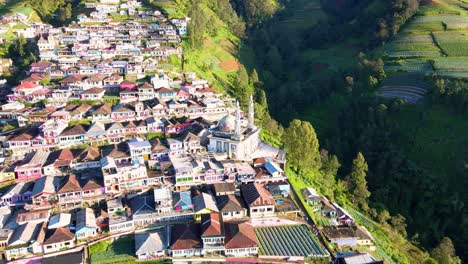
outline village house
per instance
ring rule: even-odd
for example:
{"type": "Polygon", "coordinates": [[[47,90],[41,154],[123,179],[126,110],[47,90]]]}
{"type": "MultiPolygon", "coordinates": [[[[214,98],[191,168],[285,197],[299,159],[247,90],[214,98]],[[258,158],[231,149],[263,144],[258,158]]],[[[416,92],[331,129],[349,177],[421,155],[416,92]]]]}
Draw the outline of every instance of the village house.
{"type": "Polygon", "coordinates": [[[77,240],[91,238],[96,236],[97,234],[98,229],[94,212],[91,208],[86,208],[79,210],[76,214],[76,228],[75,235],[77,240]]]}
{"type": "Polygon", "coordinates": [[[62,227],[66,227],[70,225],[71,221],[71,214],[67,213],[62,213],[54,215],[50,218],[50,219],[48,223],[48,229],[54,229],[62,227]]]}
{"type": "Polygon", "coordinates": [[[145,233],[139,233],[135,234],[135,253],[139,261],[140,260],[150,260],[156,258],[163,257],[167,255],[167,249],[169,245],[169,228],[165,227],[155,232],[145,233]]]}
{"type": "Polygon", "coordinates": [[[186,257],[201,256],[203,247],[202,241],[200,235],[200,224],[177,224],[172,227],[171,233],[171,239],[170,250],[173,257],[186,257]]]}
{"type": "Polygon", "coordinates": [[[260,184],[256,183],[245,184],[241,185],[241,192],[247,205],[249,209],[249,213],[251,218],[271,217],[275,215],[275,201],[272,196],[265,188],[265,187],[260,184]]]}
{"type": "Polygon", "coordinates": [[[8,206],[13,207],[23,205],[29,201],[31,200],[32,190],[34,186],[34,182],[19,182],[9,189],[2,197],[2,202],[7,204],[8,206]]]}
{"type": "Polygon", "coordinates": [[[225,222],[224,225],[225,235],[226,233],[225,242],[225,255],[227,256],[240,257],[255,256],[258,254],[258,250],[259,246],[257,241],[256,234],[252,225],[247,221],[245,222],[225,222]]]}
{"type": "Polygon", "coordinates": [[[75,243],[75,237],[68,227],[59,227],[61,228],[52,229],[47,231],[45,239],[43,243],[43,250],[45,254],[60,251],[74,247],[75,243]]]}
{"type": "Polygon", "coordinates": [[[244,218],[248,216],[247,211],[247,209],[241,197],[231,194],[227,194],[229,195],[218,195],[216,198],[218,207],[223,219],[224,220],[228,220],[235,219],[244,218]]]}
{"type": "Polygon", "coordinates": [[[62,182],[57,191],[58,204],[64,208],[73,208],[79,206],[83,203],[82,192],[81,186],[75,174],[70,174],[69,176],[64,178],[62,182]]]}
{"type": "Polygon", "coordinates": [[[39,179],[43,176],[42,169],[43,164],[45,163],[49,154],[48,152],[41,151],[37,151],[27,155],[25,159],[16,166],[14,170],[18,181],[26,181],[39,179]]]}
{"type": "Polygon", "coordinates": [[[55,194],[55,184],[54,186],[55,177],[51,176],[44,176],[35,181],[34,186],[32,190],[31,196],[32,200],[32,207],[36,209],[39,208],[49,208],[57,202],[57,198],[55,194]]]}
{"type": "Polygon", "coordinates": [[[96,147],[91,146],[87,146],[86,148],[73,151],[73,155],[74,161],[71,165],[71,168],[75,170],[82,170],[87,169],[100,168],[101,163],[100,165],[101,155],[99,149],[96,147]]]}
{"type": "Polygon", "coordinates": [[[50,153],[46,161],[43,166],[43,174],[46,175],[52,176],[53,175],[62,175],[66,173],[70,170],[72,162],[74,161],[74,157],[72,151],[69,149],[62,149],[60,150],[54,151],[50,153]]]}
{"type": "Polygon", "coordinates": [[[7,260],[11,260],[24,257],[29,257],[35,254],[39,254],[43,252],[43,243],[45,238],[46,224],[45,222],[41,223],[35,223],[31,222],[29,223],[19,224],[17,228],[13,232],[8,242],[8,245],[5,249],[5,255],[7,260]]]}
{"type": "Polygon", "coordinates": [[[213,195],[203,192],[200,193],[193,198],[194,213],[194,219],[198,221],[202,219],[202,215],[207,214],[216,213],[220,212],[216,204],[216,201],[213,195]]]}
{"type": "Polygon", "coordinates": [[[112,146],[103,150],[103,159],[101,159],[101,166],[104,177],[104,183],[106,187],[106,193],[119,193],[127,191],[144,189],[148,187],[148,177],[146,167],[144,164],[137,163],[133,163],[131,157],[127,153],[128,150],[125,146],[125,144],[112,146]]]}
{"type": "Polygon", "coordinates": [[[94,87],[86,90],[80,94],[80,99],[83,100],[98,101],[102,101],[105,93],[105,90],[101,88],[94,87]]]}
{"type": "Polygon", "coordinates": [[[225,242],[225,238],[224,225],[219,214],[220,213],[212,213],[208,214],[203,214],[201,217],[201,238],[203,242],[203,248],[202,253],[203,255],[210,254],[220,254],[224,253],[225,248],[224,246],[225,242]]]}

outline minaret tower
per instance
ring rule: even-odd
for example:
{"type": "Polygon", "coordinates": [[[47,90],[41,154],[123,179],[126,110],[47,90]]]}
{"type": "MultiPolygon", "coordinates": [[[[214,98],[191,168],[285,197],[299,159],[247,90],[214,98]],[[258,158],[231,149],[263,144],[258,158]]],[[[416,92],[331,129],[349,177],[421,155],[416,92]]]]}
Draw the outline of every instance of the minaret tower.
{"type": "Polygon", "coordinates": [[[251,95],[250,98],[249,107],[248,112],[249,110],[248,126],[250,129],[254,129],[255,128],[254,119],[254,104],[253,95],[251,95]]]}
{"type": "Polygon", "coordinates": [[[241,132],[241,117],[240,110],[239,101],[236,101],[236,117],[235,132],[236,136],[240,136],[241,132]]]}

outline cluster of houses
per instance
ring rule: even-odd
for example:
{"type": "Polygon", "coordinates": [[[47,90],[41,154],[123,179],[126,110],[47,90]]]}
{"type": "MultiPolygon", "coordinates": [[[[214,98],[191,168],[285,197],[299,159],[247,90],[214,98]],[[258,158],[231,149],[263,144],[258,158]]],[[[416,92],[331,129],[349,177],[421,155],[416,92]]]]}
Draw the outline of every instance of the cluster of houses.
{"type": "Polygon", "coordinates": [[[315,189],[308,187],[302,190],[303,197],[306,202],[319,217],[324,217],[330,220],[331,224],[321,227],[321,231],[327,240],[341,248],[344,247],[348,247],[355,248],[361,246],[365,246],[370,247],[371,250],[375,250],[374,243],[374,239],[365,227],[356,225],[355,221],[348,212],[336,203],[331,202],[325,197],[318,194],[315,189]]]}

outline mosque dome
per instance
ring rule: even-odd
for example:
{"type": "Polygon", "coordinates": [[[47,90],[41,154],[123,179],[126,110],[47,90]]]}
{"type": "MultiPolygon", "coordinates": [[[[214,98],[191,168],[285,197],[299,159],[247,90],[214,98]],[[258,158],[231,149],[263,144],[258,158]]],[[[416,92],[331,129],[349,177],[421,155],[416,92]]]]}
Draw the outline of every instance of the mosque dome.
{"type": "Polygon", "coordinates": [[[221,119],[219,122],[217,127],[219,131],[226,132],[231,132],[235,130],[236,122],[236,121],[235,117],[230,114],[228,114],[222,118],[221,119]]]}

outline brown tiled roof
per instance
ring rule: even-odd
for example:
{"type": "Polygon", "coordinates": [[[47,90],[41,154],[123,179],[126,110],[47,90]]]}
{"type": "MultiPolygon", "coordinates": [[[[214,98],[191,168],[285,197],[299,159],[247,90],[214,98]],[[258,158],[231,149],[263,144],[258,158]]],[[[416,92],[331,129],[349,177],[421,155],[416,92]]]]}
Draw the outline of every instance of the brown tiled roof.
{"type": "Polygon", "coordinates": [[[77,151],[74,157],[79,160],[82,161],[94,161],[100,158],[101,155],[100,154],[99,148],[91,146],[89,146],[85,148],[85,149],[77,151]]]}
{"type": "Polygon", "coordinates": [[[50,230],[47,231],[46,238],[43,244],[46,245],[52,244],[69,241],[74,239],[74,234],[70,231],[68,227],[62,227],[50,230]]]}
{"type": "Polygon", "coordinates": [[[161,88],[157,89],[157,92],[160,93],[168,93],[175,92],[171,89],[167,88],[161,88]]]}
{"type": "Polygon", "coordinates": [[[99,94],[105,91],[104,89],[96,87],[92,88],[91,88],[83,92],[82,94],[99,94]]]}
{"type": "Polygon", "coordinates": [[[225,245],[226,249],[245,248],[249,248],[258,247],[257,238],[253,227],[249,222],[235,223],[231,222],[231,223],[225,222],[224,226],[226,234],[225,245]]]}
{"type": "Polygon", "coordinates": [[[27,141],[32,139],[38,135],[38,132],[36,128],[32,128],[24,132],[19,132],[21,133],[17,135],[13,135],[8,141],[27,141]]]}
{"type": "Polygon", "coordinates": [[[79,183],[77,178],[75,174],[70,174],[67,178],[65,182],[61,187],[57,193],[67,193],[71,192],[80,191],[81,189],[80,183],[79,183]]]}
{"type": "Polygon", "coordinates": [[[80,114],[85,113],[90,109],[93,107],[91,105],[83,104],[78,107],[73,109],[72,114],[74,115],[76,115],[80,114]]]}
{"type": "Polygon", "coordinates": [[[49,106],[31,113],[30,112],[30,116],[46,116],[51,114],[57,110],[55,107],[51,106],[49,106]]]}
{"type": "Polygon", "coordinates": [[[273,205],[275,204],[274,200],[272,196],[261,184],[255,183],[248,183],[250,184],[245,184],[241,185],[241,191],[245,201],[249,206],[273,205]]]}
{"type": "Polygon", "coordinates": [[[64,110],[67,111],[72,111],[74,110],[79,106],[75,104],[70,104],[66,106],[65,106],[64,110]]]}
{"type": "Polygon", "coordinates": [[[241,211],[246,209],[245,205],[241,198],[239,196],[235,196],[235,195],[230,194],[228,195],[223,195],[217,196],[217,203],[218,207],[220,210],[220,212],[226,212],[241,211]]]}
{"type": "Polygon", "coordinates": [[[203,214],[201,217],[201,236],[203,237],[224,236],[224,232],[219,213],[213,213],[209,214],[203,214]]]}
{"type": "Polygon", "coordinates": [[[177,224],[173,226],[171,238],[172,243],[171,246],[171,250],[181,250],[197,248],[202,248],[202,242],[200,236],[200,224],[177,224]]]}
{"type": "Polygon", "coordinates": [[[160,152],[164,152],[168,151],[168,148],[159,138],[155,138],[151,140],[150,139],[150,143],[152,147],[152,152],[158,153],[160,152]]]}
{"type": "Polygon", "coordinates": [[[152,85],[149,83],[147,82],[145,82],[138,87],[143,88],[149,88],[147,89],[151,88],[154,88],[153,85],[152,85]]]}
{"type": "Polygon", "coordinates": [[[130,122],[127,122],[123,124],[124,128],[128,128],[127,129],[131,128],[135,128],[137,127],[133,121],[128,121],[130,122]]]}
{"type": "Polygon", "coordinates": [[[64,130],[62,132],[60,135],[61,136],[67,136],[80,135],[84,135],[86,132],[86,130],[83,125],[74,125],[76,126],[68,127],[64,130]]]}
{"type": "Polygon", "coordinates": [[[235,187],[233,182],[221,182],[217,183],[214,183],[213,185],[214,189],[217,194],[220,193],[231,192],[235,192],[235,187]]]}
{"type": "Polygon", "coordinates": [[[103,188],[104,186],[102,182],[102,179],[98,178],[89,178],[84,184],[82,188],[83,191],[87,191],[92,190],[103,188]]]}
{"type": "Polygon", "coordinates": [[[105,75],[101,74],[96,74],[94,75],[89,77],[88,80],[92,82],[99,82],[105,79],[106,77],[105,75]]]}
{"type": "Polygon", "coordinates": [[[104,115],[113,113],[112,112],[112,104],[104,104],[102,105],[95,110],[92,114],[94,115],[95,114],[99,114],[104,115]]]}
{"type": "Polygon", "coordinates": [[[62,149],[59,154],[58,159],[61,160],[72,161],[74,158],[72,153],[70,149],[62,149]]]}
{"type": "Polygon", "coordinates": [[[112,146],[110,146],[103,148],[102,153],[103,151],[103,157],[108,156],[115,159],[115,158],[119,159],[120,158],[128,158],[129,156],[127,153],[128,150],[127,145],[126,143],[121,143],[119,144],[115,144],[112,146]]]}
{"type": "Polygon", "coordinates": [[[40,61],[38,62],[33,63],[29,66],[34,67],[49,67],[53,65],[54,64],[48,61],[40,61]]]}
{"type": "Polygon", "coordinates": [[[60,83],[71,83],[78,82],[83,80],[84,76],[78,75],[73,75],[68,77],[67,77],[61,80],[60,83]]]}

